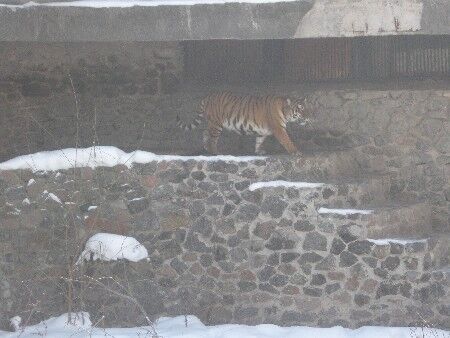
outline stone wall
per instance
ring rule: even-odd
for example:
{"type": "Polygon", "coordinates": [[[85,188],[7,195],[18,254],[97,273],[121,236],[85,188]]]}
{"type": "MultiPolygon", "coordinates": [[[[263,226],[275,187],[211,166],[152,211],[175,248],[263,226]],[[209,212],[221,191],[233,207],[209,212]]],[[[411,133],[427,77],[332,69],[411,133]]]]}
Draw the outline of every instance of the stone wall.
{"type": "MultiPolygon", "coordinates": [[[[85,147],[95,144],[116,146],[129,151],[137,148],[158,153],[190,154],[203,152],[201,129],[186,133],[176,127],[176,115],[188,120],[198,109],[198,103],[205,94],[215,90],[225,89],[245,93],[273,93],[296,96],[308,95],[315,114],[311,127],[290,126],[289,131],[298,147],[306,152],[330,151],[357,148],[373,159],[377,159],[394,172],[400,173],[396,189],[400,191],[413,191],[420,198],[430,200],[434,207],[433,225],[440,231],[449,231],[450,185],[449,159],[450,149],[450,83],[430,81],[376,84],[324,84],[250,83],[222,85],[213,82],[202,86],[188,82],[183,73],[183,47],[178,43],[87,43],[53,44],[0,43],[0,160],[38,151],[78,146],[85,147]]],[[[254,138],[237,136],[226,133],[221,139],[219,148],[225,153],[238,154],[252,154],[254,149],[254,138]]],[[[268,140],[264,146],[273,154],[285,152],[274,140],[268,140]]]]}
{"type": "MultiPolygon", "coordinates": [[[[33,174],[25,171],[0,173],[0,238],[1,268],[0,291],[2,327],[7,327],[6,318],[18,314],[33,321],[66,311],[67,279],[70,263],[79,253],[89,234],[102,231],[132,235],[144,244],[152,255],[149,263],[90,263],[74,273],[85,278],[74,283],[74,308],[88,310],[98,319],[104,314],[105,321],[130,325],[141,315],[124,300],[104,290],[118,286],[110,279],[101,279],[108,285],[101,287],[87,277],[113,276],[140,300],[150,315],[194,313],[208,323],[229,322],[356,326],[366,324],[408,325],[421,318],[440,326],[448,327],[448,235],[450,231],[450,98],[448,82],[421,82],[373,84],[237,84],[222,86],[212,82],[207,88],[183,80],[182,47],[176,43],[35,44],[1,43],[0,56],[0,160],[36,151],[78,146],[113,145],[126,150],[142,149],[159,153],[191,154],[201,152],[201,129],[186,134],[175,127],[176,114],[188,119],[196,110],[201,97],[212,90],[225,89],[247,93],[273,93],[308,96],[314,118],[311,127],[289,126],[289,134],[306,156],[300,160],[279,156],[284,150],[272,139],[264,145],[271,155],[268,160],[249,163],[172,162],[139,166],[129,170],[121,167],[33,174]],[[282,189],[249,191],[249,183],[274,179],[319,181],[331,184],[315,190],[282,189]],[[373,216],[342,217],[324,216],[316,213],[319,206],[380,208],[373,216]],[[430,240],[406,245],[376,245],[365,240],[372,236],[384,237],[413,236],[430,240]],[[49,199],[45,191],[55,193],[64,203],[63,207],[49,199]],[[98,209],[88,211],[89,205],[97,205],[98,209]],[[28,186],[31,177],[37,182],[28,186]]],[[[224,153],[253,154],[254,138],[223,134],[219,146],[224,153]]]]}
{"type": "MultiPolygon", "coordinates": [[[[433,224],[437,231],[450,231],[450,200],[449,195],[450,169],[449,165],[450,143],[450,92],[446,90],[341,90],[313,91],[313,105],[320,111],[314,124],[323,128],[333,135],[335,133],[351,140],[351,144],[372,158],[380,157],[388,170],[399,174],[395,189],[401,191],[417,191],[420,198],[428,199],[434,207],[433,224]]],[[[332,137],[316,138],[327,147],[331,147],[336,142],[332,137]]]]}
{"type": "Polygon", "coordinates": [[[142,135],[152,138],[151,142],[147,141],[142,145],[148,149],[158,144],[157,140],[168,128],[160,121],[166,112],[158,109],[157,100],[166,95],[173,93],[179,89],[182,70],[182,51],[177,43],[99,43],[59,44],[1,43],[0,48],[0,144],[0,160],[4,160],[14,155],[63,147],[72,147],[77,143],[81,146],[96,144],[119,144],[124,148],[136,148],[142,135]]]}
{"type": "Polygon", "coordinates": [[[162,315],[195,314],[207,323],[274,323],[284,325],[342,325],[350,327],[365,325],[430,325],[449,328],[449,269],[448,236],[431,236],[428,229],[423,233],[417,225],[426,213],[421,205],[376,210],[373,215],[335,215],[318,213],[319,207],[364,208],[389,199],[389,193],[395,186],[395,179],[382,184],[377,174],[363,182],[355,180],[332,183],[345,172],[356,177],[362,168],[353,164],[363,159],[363,154],[345,152],[341,154],[308,157],[305,161],[286,157],[276,157],[250,162],[207,162],[201,161],[149,163],[128,169],[124,167],[73,170],[54,172],[0,171],[0,267],[2,273],[0,279],[0,317],[5,327],[7,318],[18,314],[32,322],[67,310],[68,278],[73,275],[71,309],[91,311],[94,323],[104,316],[99,324],[130,325],[144,324],[142,314],[134,304],[114,294],[110,290],[134,296],[152,318],[162,315]],[[150,261],[109,263],[88,262],[81,266],[73,266],[87,238],[98,231],[124,234],[136,237],[149,251],[150,261]],[[250,189],[251,183],[273,179],[319,181],[329,184],[313,189],[283,188],[250,189]],[[391,237],[404,225],[409,226],[407,235],[419,239],[409,243],[372,243],[369,238],[391,237]],[[51,196],[56,195],[61,203],[51,196]]]}

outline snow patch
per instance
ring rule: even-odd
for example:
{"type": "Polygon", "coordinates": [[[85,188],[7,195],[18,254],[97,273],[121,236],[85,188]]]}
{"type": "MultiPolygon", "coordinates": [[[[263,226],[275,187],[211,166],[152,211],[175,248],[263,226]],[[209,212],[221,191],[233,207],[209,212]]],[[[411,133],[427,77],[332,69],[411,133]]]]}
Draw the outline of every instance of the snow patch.
{"type": "Polygon", "coordinates": [[[295,37],[308,37],[347,36],[374,35],[392,34],[396,32],[417,31],[421,29],[421,22],[423,7],[422,1],[418,0],[362,0],[358,1],[350,0],[316,0],[312,8],[302,19],[295,34],[295,37]]]}
{"type": "Polygon", "coordinates": [[[21,338],[30,337],[62,338],[69,337],[89,337],[86,331],[93,327],[91,323],[89,313],[85,312],[81,312],[77,313],[70,313],[70,323],[68,313],[56,317],[52,317],[39,323],[39,324],[28,326],[22,326],[22,317],[16,316],[10,319],[10,324],[17,333],[0,332],[0,338],[4,338],[21,337],[21,338]]]}
{"type": "Polygon", "coordinates": [[[88,239],[86,243],[85,248],[78,259],[76,264],[80,264],[85,260],[91,260],[112,261],[114,260],[123,259],[135,262],[148,258],[148,254],[147,249],[134,238],[115,234],[103,233],[97,233],[88,239]]]}
{"type": "Polygon", "coordinates": [[[318,213],[321,214],[329,214],[348,215],[357,214],[368,215],[373,213],[373,210],[353,209],[331,209],[322,207],[318,209],[318,213]]]}
{"type": "Polygon", "coordinates": [[[56,202],[60,204],[62,204],[61,200],[54,194],[49,192],[46,190],[44,190],[43,193],[46,197],[47,200],[49,198],[56,202]]]}
{"type": "Polygon", "coordinates": [[[388,239],[367,239],[367,241],[368,241],[375,244],[376,245],[388,245],[389,243],[402,244],[402,245],[418,243],[427,243],[427,239],[390,239],[386,238],[388,239]]]}
{"type": "Polygon", "coordinates": [[[36,182],[33,178],[29,180],[27,184],[27,186],[30,186],[36,183],[36,182]]]}
{"type": "Polygon", "coordinates": [[[8,215],[12,215],[16,216],[20,215],[21,211],[21,210],[15,207],[14,205],[7,202],[6,205],[7,206],[13,209],[12,211],[8,211],[7,214],[8,215]]]}
{"type": "Polygon", "coordinates": [[[105,167],[112,167],[118,165],[124,165],[131,168],[133,164],[143,164],[151,162],[176,161],[187,161],[191,160],[198,161],[208,161],[215,162],[219,161],[240,162],[245,162],[264,159],[266,157],[258,156],[234,156],[228,155],[204,156],[159,155],[149,152],[138,150],[127,153],[115,147],[109,146],[97,146],[99,147],[79,148],[71,148],[52,151],[39,152],[34,154],[24,155],[11,159],[0,164],[0,170],[15,170],[19,169],[30,170],[34,172],[41,171],[52,171],[63,170],[78,167],[87,167],[94,168],[102,166],[105,167]]]}
{"type": "Polygon", "coordinates": [[[202,4],[214,4],[237,3],[267,3],[288,2],[297,1],[295,0],[79,0],[81,1],[58,2],[40,4],[32,1],[22,5],[14,5],[0,4],[0,7],[7,7],[14,10],[39,6],[46,7],[80,7],[103,8],[125,8],[137,6],[147,7],[160,6],[172,6],[176,5],[187,6],[202,4]]]}
{"type": "Polygon", "coordinates": [[[145,197],[136,197],[138,198],[134,198],[130,200],[129,201],[129,202],[142,200],[147,198],[145,197]]]}
{"type": "Polygon", "coordinates": [[[73,324],[67,324],[68,315],[66,314],[46,320],[38,324],[24,328],[19,332],[14,333],[0,332],[0,338],[7,338],[18,337],[18,333],[21,338],[33,338],[41,336],[48,338],[90,337],[94,338],[107,337],[120,337],[127,338],[150,337],[155,336],[167,338],[195,338],[204,337],[227,338],[248,338],[253,337],[276,338],[357,338],[409,338],[419,336],[424,338],[441,337],[446,337],[448,332],[443,330],[429,328],[399,327],[363,327],[356,329],[349,329],[338,326],[327,328],[318,328],[301,326],[283,327],[267,324],[253,326],[230,324],[211,326],[205,326],[196,316],[180,316],[172,318],[162,317],[155,324],[154,329],[148,326],[131,328],[99,328],[92,326],[88,313],[72,313],[70,317],[74,318],[73,324]]]}
{"type": "Polygon", "coordinates": [[[97,206],[89,206],[87,210],[89,211],[97,209],[97,206]]]}
{"type": "Polygon", "coordinates": [[[280,187],[284,187],[288,188],[291,187],[300,189],[311,188],[318,188],[324,186],[324,183],[320,183],[298,182],[293,182],[278,180],[276,181],[258,182],[254,183],[249,186],[249,190],[252,191],[259,189],[266,188],[280,187]]]}
{"type": "Polygon", "coordinates": [[[10,325],[13,330],[13,331],[17,332],[17,331],[21,330],[21,328],[22,318],[19,316],[15,316],[11,318],[10,319],[10,325]]]}
{"type": "Polygon", "coordinates": [[[31,203],[29,199],[30,198],[26,198],[22,201],[22,205],[26,206],[24,205],[30,205],[31,203]]]}

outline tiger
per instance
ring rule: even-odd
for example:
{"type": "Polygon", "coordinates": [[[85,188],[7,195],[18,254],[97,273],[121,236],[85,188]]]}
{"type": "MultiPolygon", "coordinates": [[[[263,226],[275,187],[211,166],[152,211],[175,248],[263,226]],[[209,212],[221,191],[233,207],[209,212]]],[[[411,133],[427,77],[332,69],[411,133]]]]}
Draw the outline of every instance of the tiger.
{"type": "Polygon", "coordinates": [[[286,130],[286,123],[300,120],[304,124],[309,123],[309,111],[305,109],[306,97],[292,99],[286,97],[271,95],[260,96],[246,95],[237,95],[230,92],[220,92],[207,95],[200,103],[200,110],[196,117],[188,124],[182,122],[179,116],[177,116],[177,126],[182,129],[189,130],[197,128],[205,118],[208,127],[204,132],[203,137],[204,149],[211,154],[218,154],[217,145],[219,137],[223,129],[243,134],[256,136],[255,151],[256,155],[263,155],[267,153],[260,147],[268,136],[273,135],[281,144],[289,154],[299,154],[298,149],[291,140],[286,130]]]}

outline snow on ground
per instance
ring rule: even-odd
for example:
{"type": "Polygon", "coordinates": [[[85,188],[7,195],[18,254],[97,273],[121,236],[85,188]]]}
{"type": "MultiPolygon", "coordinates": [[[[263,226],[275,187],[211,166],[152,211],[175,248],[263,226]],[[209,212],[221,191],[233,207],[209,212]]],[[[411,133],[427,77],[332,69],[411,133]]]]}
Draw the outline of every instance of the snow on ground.
{"type": "Polygon", "coordinates": [[[318,213],[321,214],[329,214],[348,215],[357,214],[368,215],[373,213],[373,210],[353,209],[331,209],[322,207],[318,209],[318,213]]]}
{"type": "Polygon", "coordinates": [[[109,261],[121,259],[125,259],[130,261],[135,262],[148,258],[148,253],[145,247],[134,238],[115,234],[101,233],[97,233],[88,239],[86,243],[85,248],[77,261],[77,264],[81,264],[85,260],[89,260],[91,259],[96,260],[109,261]]]}
{"type": "Polygon", "coordinates": [[[80,1],[54,2],[41,4],[31,1],[22,5],[14,5],[0,4],[1,7],[7,7],[13,9],[28,8],[37,6],[54,7],[80,7],[103,8],[124,8],[138,6],[146,7],[161,6],[186,5],[209,4],[241,3],[267,3],[288,2],[297,1],[295,0],[78,0],[80,1]]]}
{"type": "Polygon", "coordinates": [[[13,170],[22,169],[35,171],[52,171],[68,169],[76,167],[89,167],[93,168],[101,166],[111,167],[118,165],[125,165],[130,167],[135,163],[143,164],[151,162],[174,161],[186,161],[190,160],[201,161],[218,161],[245,162],[266,158],[259,156],[234,156],[228,155],[206,156],[190,156],[168,155],[160,155],[149,152],[138,150],[128,153],[112,146],[99,146],[87,148],[72,148],[40,152],[34,154],[24,155],[11,159],[0,164],[0,170],[13,170]]]}
{"type": "Polygon", "coordinates": [[[385,238],[387,239],[367,239],[367,241],[368,241],[375,244],[376,245],[387,245],[390,243],[406,245],[407,244],[422,243],[426,243],[427,241],[427,239],[391,239],[385,238]]]}
{"type": "Polygon", "coordinates": [[[22,318],[19,316],[15,316],[10,319],[10,325],[14,332],[15,331],[19,331],[21,328],[22,318]]]}
{"type": "Polygon", "coordinates": [[[67,324],[68,320],[68,315],[66,314],[56,317],[52,317],[35,325],[28,326],[24,326],[23,320],[20,316],[16,316],[10,319],[11,326],[16,332],[12,333],[0,331],[0,338],[9,337],[36,337],[59,338],[69,337],[76,333],[76,337],[89,337],[84,333],[89,331],[92,327],[89,314],[85,312],[71,313],[71,325],[67,324]]]}
{"type": "Polygon", "coordinates": [[[302,189],[303,188],[316,188],[324,186],[324,183],[320,183],[298,182],[291,182],[287,181],[277,180],[278,181],[274,181],[258,182],[254,183],[249,186],[249,190],[252,191],[259,189],[266,188],[280,187],[284,187],[288,188],[290,187],[302,189]]]}
{"type": "Polygon", "coordinates": [[[156,322],[154,328],[157,334],[153,334],[153,328],[149,327],[125,328],[113,328],[109,329],[93,328],[88,313],[79,313],[75,325],[67,325],[67,314],[52,318],[14,333],[0,332],[0,338],[11,338],[15,337],[28,338],[42,337],[51,338],[87,337],[98,338],[102,337],[121,338],[142,337],[181,338],[288,338],[419,338],[448,338],[450,333],[442,330],[423,328],[404,328],[382,327],[363,327],[355,330],[338,327],[327,328],[295,327],[281,327],[267,324],[254,326],[236,325],[229,325],[206,326],[195,316],[187,316],[187,328],[185,324],[185,316],[180,316],[172,318],[163,317],[156,322]]]}

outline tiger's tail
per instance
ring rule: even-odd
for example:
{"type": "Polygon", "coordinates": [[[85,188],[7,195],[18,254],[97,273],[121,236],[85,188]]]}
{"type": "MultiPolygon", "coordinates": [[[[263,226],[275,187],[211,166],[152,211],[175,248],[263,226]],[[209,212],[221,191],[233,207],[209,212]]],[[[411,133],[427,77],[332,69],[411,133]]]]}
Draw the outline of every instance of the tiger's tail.
{"type": "Polygon", "coordinates": [[[203,119],[203,114],[205,110],[206,100],[207,99],[205,99],[201,101],[200,106],[200,111],[195,118],[190,121],[189,123],[185,123],[179,118],[178,114],[176,118],[177,122],[177,126],[182,129],[186,131],[196,129],[201,123],[203,119]]]}

